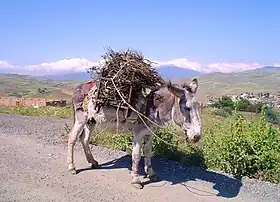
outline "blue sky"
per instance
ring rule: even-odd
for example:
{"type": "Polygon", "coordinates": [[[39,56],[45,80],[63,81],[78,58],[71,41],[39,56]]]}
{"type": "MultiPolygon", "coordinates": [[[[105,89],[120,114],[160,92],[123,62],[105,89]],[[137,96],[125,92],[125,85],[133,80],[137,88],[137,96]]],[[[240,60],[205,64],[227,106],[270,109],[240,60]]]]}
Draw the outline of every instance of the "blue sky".
{"type": "Polygon", "coordinates": [[[193,0],[161,1],[157,0],[151,1],[134,1],[122,0],[116,1],[102,0],[85,0],[81,1],[67,0],[55,0],[43,1],[27,0],[23,1],[17,0],[1,0],[0,5],[0,60],[14,66],[38,65],[42,63],[50,63],[65,59],[81,58],[91,61],[98,61],[108,45],[115,49],[132,47],[141,50],[148,58],[159,61],[170,61],[178,59],[183,59],[205,65],[220,63],[241,63],[250,64],[255,63],[269,65],[279,63],[280,31],[280,1],[248,0],[193,0]]]}

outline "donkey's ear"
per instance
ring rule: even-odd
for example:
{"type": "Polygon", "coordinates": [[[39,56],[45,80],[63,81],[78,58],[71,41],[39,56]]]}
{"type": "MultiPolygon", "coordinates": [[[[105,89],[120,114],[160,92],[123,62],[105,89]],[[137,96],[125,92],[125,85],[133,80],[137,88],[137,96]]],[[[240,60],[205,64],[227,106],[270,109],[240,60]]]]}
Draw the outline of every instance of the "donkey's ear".
{"type": "Polygon", "coordinates": [[[194,78],[189,85],[190,89],[193,93],[196,93],[198,86],[198,82],[196,78],[194,78]]]}
{"type": "Polygon", "coordinates": [[[179,88],[172,85],[170,81],[169,80],[167,87],[170,92],[175,95],[175,96],[180,98],[180,97],[184,96],[184,90],[179,88]]]}
{"type": "Polygon", "coordinates": [[[185,83],[185,81],[182,85],[181,83],[181,87],[184,88],[188,88],[188,84],[185,83]]]}

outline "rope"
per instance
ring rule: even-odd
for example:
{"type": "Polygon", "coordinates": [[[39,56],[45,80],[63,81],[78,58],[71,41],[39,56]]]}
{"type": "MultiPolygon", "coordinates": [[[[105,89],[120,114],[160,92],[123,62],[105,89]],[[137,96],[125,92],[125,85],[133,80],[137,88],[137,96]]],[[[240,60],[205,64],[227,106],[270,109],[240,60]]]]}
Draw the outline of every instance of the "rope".
{"type": "Polygon", "coordinates": [[[146,116],[139,112],[135,109],[124,99],[119,90],[115,84],[114,80],[113,79],[112,77],[111,80],[111,81],[113,85],[120,97],[123,101],[123,103],[125,103],[130,109],[136,113],[143,123],[152,134],[157,138],[166,144],[174,147],[175,145],[177,148],[177,145],[172,144],[164,140],[154,133],[151,129],[146,123],[142,117],[146,118],[149,121],[158,127],[161,128],[161,126],[150,119],[146,116]]]}

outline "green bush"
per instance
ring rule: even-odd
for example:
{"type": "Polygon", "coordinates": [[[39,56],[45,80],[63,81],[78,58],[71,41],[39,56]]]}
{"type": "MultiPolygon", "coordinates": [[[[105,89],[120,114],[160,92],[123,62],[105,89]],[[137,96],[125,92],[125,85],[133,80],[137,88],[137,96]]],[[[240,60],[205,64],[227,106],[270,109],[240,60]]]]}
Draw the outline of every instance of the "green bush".
{"type": "Polygon", "coordinates": [[[228,117],[232,115],[232,109],[229,107],[223,107],[225,108],[216,109],[215,108],[212,112],[213,115],[224,117],[228,117]]]}
{"type": "Polygon", "coordinates": [[[219,127],[208,130],[204,140],[202,148],[203,148],[206,165],[212,168],[221,170],[232,174],[235,176],[245,176],[257,178],[279,183],[280,181],[280,132],[270,124],[265,121],[265,109],[263,109],[261,118],[259,122],[248,122],[241,117],[236,115],[233,120],[229,125],[219,125],[219,127]]]}
{"type": "Polygon", "coordinates": [[[172,156],[176,150],[178,146],[179,141],[175,138],[174,137],[173,133],[169,130],[171,126],[164,128],[158,130],[156,134],[158,136],[153,138],[153,148],[152,146],[155,155],[164,156],[168,158],[172,158],[172,156]],[[166,144],[166,142],[168,143],[170,144],[166,144]]]}
{"type": "Polygon", "coordinates": [[[251,105],[249,101],[250,100],[244,99],[243,99],[236,101],[235,104],[234,104],[237,111],[244,111],[251,105]]]}
{"type": "Polygon", "coordinates": [[[0,113],[17,114],[32,116],[45,116],[49,117],[50,116],[62,118],[68,118],[72,116],[72,111],[71,107],[67,106],[68,107],[58,107],[48,106],[35,108],[33,107],[14,106],[7,107],[5,106],[1,106],[0,109],[0,113]]]}
{"type": "Polygon", "coordinates": [[[262,107],[265,105],[262,103],[258,103],[255,105],[256,113],[260,113],[262,111],[262,107]]]}
{"type": "Polygon", "coordinates": [[[236,110],[239,111],[249,112],[260,113],[263,105],[264,105],[263,103],[251,104],[248,100],[244,99],[243,100],[237,101],[236,105],[234,106],[236,106],[236,110]]]}
{"type": "MultiPolygon", "coordinates": [[[[251,112],[260,113],[261,111],[262,106],[264,105],[263,103],[251,104],[249,100],[245,99],[242,99],[237,101],[233,101],[230,97],[226,96],[224,96],[209,106],[210,107],[220,109],[227,108],[227,110],[229,109],[239,111],[247,112],[251,112]]],[[[225,113],[225,112],[217,110],[217,115],[225,117],[227,116],[225,113]]]]}
{"type": "Polygon", "coordinates": [[[234,103],[231,98],[227,96],[224,96],[216,102],[211,105],[211,107],[217,108],[221,109],[219,108],[223,108],[227,107],[233,109],[234,109],[234,103]]]}
{"type": "Polygon", "coordinates": [[[267,109],[266,117],[266,121],[276,125],[280,125],[280,112],[272,109],[273,108],[269,107],[267,109]]]}
{"type": "Polygon", "coordinates": [[[156,132],[156,136],[153,139],[153,147],[152,147],[154,155],[165,157],[165,158],[177,161],[187,165],[192,165],[197,166],[206,167],[204,163],[203,152],[200,147],[196,147],[186,143],[186,140],[184,136],[178,135],[179,131],[176,126],[169,125],[160,129],[156,132]]]}

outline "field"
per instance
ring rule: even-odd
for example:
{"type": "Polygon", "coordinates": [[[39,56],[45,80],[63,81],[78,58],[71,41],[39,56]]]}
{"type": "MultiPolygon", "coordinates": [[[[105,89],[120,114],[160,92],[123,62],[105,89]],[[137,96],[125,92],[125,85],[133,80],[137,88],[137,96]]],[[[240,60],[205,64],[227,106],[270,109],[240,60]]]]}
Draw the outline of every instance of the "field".
{"type": "Polygon", "coordinates": [[[28,76],[24,75],[6,74],[0,74],[0,96],[12,96],[17,97],[36,98],[59,99],[65,99],[69,100],[71,98],[71,94],[74,88],[78,83],[71,81],[57,81],[41,78],[28,76]]]}

